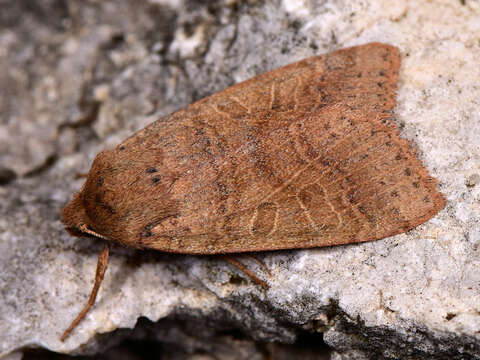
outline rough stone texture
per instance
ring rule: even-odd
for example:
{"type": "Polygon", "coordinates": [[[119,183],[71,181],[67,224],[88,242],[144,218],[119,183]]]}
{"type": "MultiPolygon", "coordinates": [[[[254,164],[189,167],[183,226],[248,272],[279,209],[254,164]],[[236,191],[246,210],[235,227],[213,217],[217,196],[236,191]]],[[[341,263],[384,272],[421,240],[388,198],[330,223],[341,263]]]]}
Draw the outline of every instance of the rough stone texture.
{"type": "MultiPolygon", "coordinates": [[[[30,347],[80,354],[101,352],[127,338],[156,341],[185,350],[178,358],[261,359],[273,355],[266,342],[290,343],[309,330],[317,337],[307,344],[323,339],[334,350],[333,359],[395,358],[410,359],[480,359],[480,205],[480,85],[480,40],[480,5],[478,1],[413,1],[393,4],[389,1],[230,1],[207,2],[156,0],[138,2],[122,1],[0,1],[0,166],[20,176],[0,185],[0,350],[2,356],[30,347]],[[110,147],[153,120],[206,95],[270,69],[308,56],[371,41],[389,42],[401,49],[403,56],[396,113],[404,137],[412,140],[429,171],[441,181],[440,190],[447,195],[448,206],[429,222],[408,233],[370,243],[313,250],[302,250],[260,254],[273,273],[267,293],[218,258],[169,255],[115,248],[96,306],[64,345],[57,338],[87,300],[101,244],[92,239],[75,239],[67,234],[59,221],[59,211],[84,181],[75,175],[86,171],[97,151],[110,147]],[[131,330],[141,315],[159,323],[141,322],[131,330]]],[[[264,274],[255,263],[245,260],[258,274],[264,274]]]]}

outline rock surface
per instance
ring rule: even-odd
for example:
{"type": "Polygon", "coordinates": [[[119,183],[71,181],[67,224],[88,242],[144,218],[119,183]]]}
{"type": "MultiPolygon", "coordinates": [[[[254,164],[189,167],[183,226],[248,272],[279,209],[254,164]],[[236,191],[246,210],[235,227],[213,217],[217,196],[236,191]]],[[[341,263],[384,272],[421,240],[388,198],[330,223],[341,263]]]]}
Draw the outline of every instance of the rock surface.
{"type": "MultiPolygon", "coordinates": [[[[311,344],[324,341],[333,351],[332,359],[480,359],[480,121],[480,41],[480,4],[476,1],[408,1],[396,4],[385,0],[357,1],[311,1],[305,0],[200,2],[180,0],[62,2],[54,0],[38,2],[0,0],[0,168],[10,176],[0,186],[0,357],[37,347],[72,354],[97,354],[127,338],[154,341],[183,349],[178,358],[262,359],[274,354],[274,345],[256,346],[270,342],[292,343],[308,332],[311,344]],[[403,55],[396,113],[404,137],[412,140],[430,173],[439,179],[449,204],[433,220],[405,234],[374,242],[348,246],[260,254],[273,274],[266,292],[218,258],[170,255],[115,247],[95,307],[64,344],[57,339],[85,302],[91,289],[100,242],[68,236],[59,220],[59,212],[83,181],[76,174],[86,172],[97,151],[112,146],[155,119],[214,92],[268,70],[316,54],[372,41],[388,42],[399,47],[403,55]]],[[[255,262],[244,260],[256,273],[264,274],[255,262]]]]}

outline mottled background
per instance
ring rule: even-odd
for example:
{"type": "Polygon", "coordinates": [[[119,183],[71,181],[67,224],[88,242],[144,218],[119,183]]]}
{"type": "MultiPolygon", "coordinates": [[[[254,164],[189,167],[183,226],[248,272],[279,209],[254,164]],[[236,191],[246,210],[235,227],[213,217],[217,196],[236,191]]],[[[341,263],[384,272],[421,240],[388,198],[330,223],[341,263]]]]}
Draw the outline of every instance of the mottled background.
{"type": "MultiPolygon", "coordinates": [[[[0,289],[0,356],[30,359],[61,359],[62,355],[52,353],[103,354],[100,358],[131,359],[328,359],[327,344],[333,359],[480,359],[480,174],[480,2],[475,0],[404,1],[370,0],[271,0],[265,1],[115,0],[0,0],[0,289]],[[61,209],[84,181],[76,176],[87,171],[96,153],[115,144],[157,118],[232,84],[301,58],[371,41],[380,41],[399,46],[403,57],[396,113],[402,136],[411,140],[431,174],[438,178],[448,201],[446,208],[429,222],[405,234],[370,243],[313,250],[261,254],[273,274],[267,293],[219,259],[135,251],[118,247],[113,249],[110,264],[95,307],[66,343],[58,342],[59,335],[84,304],[90,291],[100,242],[68,236],[58,218],[61,209]]],[[[262,272],[254,262],[246,261],[252,269],[262,272]]]]}

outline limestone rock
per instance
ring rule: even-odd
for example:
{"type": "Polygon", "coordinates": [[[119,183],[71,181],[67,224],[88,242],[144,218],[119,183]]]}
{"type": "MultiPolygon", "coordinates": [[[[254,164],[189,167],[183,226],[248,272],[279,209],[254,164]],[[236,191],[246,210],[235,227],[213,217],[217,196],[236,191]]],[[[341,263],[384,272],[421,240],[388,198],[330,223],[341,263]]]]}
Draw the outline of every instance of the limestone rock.
{"type": "MultiPolygon", "coordinates": [[[[330,346],[336,359],[384,358],[421,359],[480,359],[480,256],[480,186],[477,180],[480,170],[480,78],[478,37],[480,5],[474,1],[415,1],[396,4],[385,0],[355,1],[272,0],[261,2],[228,0],[210,3],[181,0],[59,2],[47,1],[28,6],[27,2],[0,0],[0,78],[3,85],[0,92],[0,166],[13,170],[20,178],[0,185],[0,356],[36,347],[73,354],[97,354],[127,338],[146,339],[185,348],[184,359],[201,351],[227,359],[229,355],[215,340],[228,335],[241,342],[231,352],[249,352],[250,359],[274,353],[266,344],[262,351],[250,344],[291,343],[307,332],[330,346]],[[95,307],[65,344],[57,338],[84,304],[91,288],[100,244],[94,240],[73,238],[64,231],[58,213],[84,181],[76,175],[87,171],[96,152],[116,144],[156,118],[239,81],[302,58],[372,41],[388,42],[400,48],[403,58],[395,112],[404,138],[412,140],[429,172],[440,180],[440,189],[448,198],[447,206],[434,219],[410,232],[371,243],[310,250],[285,251],[259,254],[273,274],[266,292],[218,258],[182,256],[115,248],[95,307]]],[[[263,274],[255,262],[245,260],[254,271],[263,274]]]]}

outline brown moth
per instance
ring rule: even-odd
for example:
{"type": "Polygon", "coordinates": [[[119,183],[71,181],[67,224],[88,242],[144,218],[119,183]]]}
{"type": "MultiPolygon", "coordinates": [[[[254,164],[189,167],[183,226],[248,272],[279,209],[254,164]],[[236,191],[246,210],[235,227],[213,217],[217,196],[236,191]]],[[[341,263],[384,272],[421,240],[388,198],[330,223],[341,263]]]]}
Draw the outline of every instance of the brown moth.
{"type": "Polygon", "coordinates": [[[162,118],[127,139],[114,149],[100,152],[95,159],[81,190],[63,210],[62,219],[70,233],[77,236],[92,236],[107,240],[99,257],[94,287],[89,302],[60,339],[65,339],[92,306],[108,262],[108,242],[117,242],[130,247],[154,249],[167,252],[190,254],[221,254],[328,246],[376,240],[404,232],[428,220],[444,207],[445,199],[436,189],[437,181],[428,174],[409,143],[400,137],[392,112],[395,105],[395,88],[400,68],[400,54],[396,47],[378,43],[371,43],[314,57],[285,66],[230,87],[162,118]]]}

